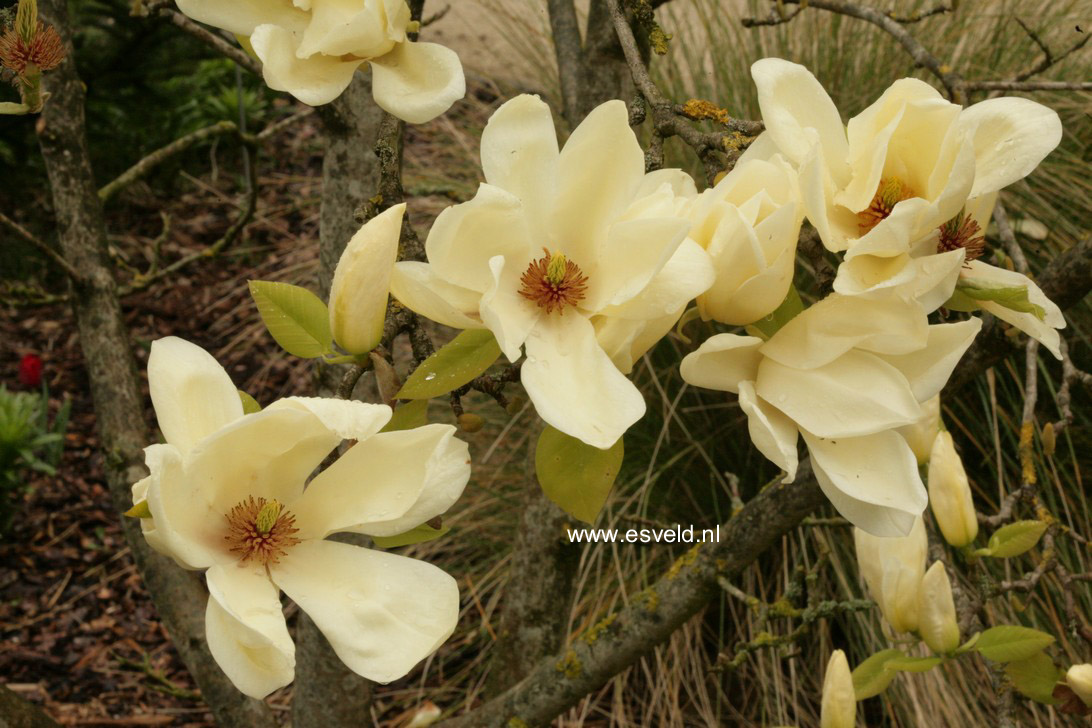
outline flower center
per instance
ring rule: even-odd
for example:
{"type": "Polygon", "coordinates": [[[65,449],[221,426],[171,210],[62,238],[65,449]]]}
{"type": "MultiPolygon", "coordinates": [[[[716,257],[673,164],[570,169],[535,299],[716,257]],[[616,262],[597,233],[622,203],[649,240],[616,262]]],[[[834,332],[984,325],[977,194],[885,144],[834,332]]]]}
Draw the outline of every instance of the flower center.
{"type": "Polygon", "coordinates": [[[299,530],[293,527],[295,517],[288,513],[278,501],[250,496],[231,509],[226,516],[228,523],[228,534],[224,537],[231,552],[239,554],[242,564],[252,560],[263,565],[276,564],[289,548],[300,541],[292,535],[299,530]]]}
{"type": "Polygon", "coordinates": [[[562,315],[566,306],[575,306],[585,298],[587,278],[577,264],[567,259],[565,255],[559,252],[551,253],[544,247],[544,256],[531,262],[528,268],[521,277],[520,295],[546,310],[547,315],[555,309],[562,315]]]}
{"type": "Polygon", "coordinates": [[[983,254],[985,246],[985,236],[980,234],[982,230],[979,224],[970,216],[962,212],[938,228],[939,236],[937,246],[937,253],[949,252],[961,248],[965,249],[965,263],[979,258],[983,254]]]}
{"type": "Polygon", "coordinates": [[[915,195],[909,187],[896,177],[881,178],[875,197],[866,209],[858,213],[858,222],[859,234],[863,236],[869,232],[892,213],[893,209],[898,202],[914,197],[915,195]]]}
{"type": "Polygon", "coordinates": [[[60,64],[64,56],[64,50],[62,41],[54,28],[39,22],[28,38],[13,28],[7,31],[0,39],[0,64],[21,75],[27,70],[28,65],[36,66],[40,71],[48,71],[60,64]]]}

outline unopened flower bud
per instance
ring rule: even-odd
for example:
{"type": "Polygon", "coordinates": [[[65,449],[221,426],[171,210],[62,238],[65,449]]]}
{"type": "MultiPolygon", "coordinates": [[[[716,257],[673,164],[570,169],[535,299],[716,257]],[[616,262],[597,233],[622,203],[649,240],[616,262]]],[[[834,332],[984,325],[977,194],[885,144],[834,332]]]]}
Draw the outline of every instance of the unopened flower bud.
{"type": "Polygon", "coordinates": [[[822,690],[820,728],[854,728],[856,721],[856,702],[851,673],[844,652],[836,649],[831,656],[827,665],[822,690]]]}
{"type": "Polygon", "coordinates": [[[884,617],[896,632],[911,632],[918,628],[918,593],[925,570],[927,546],[927,536],[922,518],[918,517],[915,521],[910,534],[904,537],[888,538],[874,536],[855,527],[854,534],[859,570],[872,599],[877,602],[884,617]]]}
{"type": "Polygon", "coordinates": [[[433,703],[429,701],[424,704],[416,713],[406,728],[425,728],[436,722],[440,717],[442,713],[440,709],[433,703]]]}
{"type": "Polygon", "coordinates": [[[978,524],[967,476],[960,458],[955,450],[951,434],[945,430],[937,434],[931,452],[928,470],[928,490],[930,504],[938,525],[946,541],[953,546],[959,548],[971,543],[978,534],[978,524]]]}
{"type": "Polygon", "coordinates": [[[1070,666],[1066,674],[1066,683],[1070,688],[1085,705],[1092,707],[1092,664],[1087,663],[1070,666]]]}
{"type": "Polygon", "coordinates": [[[392,270],[397,257],[403,215],[406,207],[403,203],[387,209],[363,225],[346,247],[336,267],[331,288],[329,304],[330,325],[335,341],[349,354],[363,354],[371,351],[380,343],[384,325],[392,270]]]}
{"type": "Polygon", "coordinates": [[[919,595],[918,618],[920,635],[933,652],[940,654],[950,653],[959,646],[960,636],[950,581],[943,563],[937,561],[929,568],[922,579],[919,595]]]}
{"type": "Polygon", "coordinates": [[[924,414],[918,421],[898,428],[897,432],[906,440],[917,459],[919,465],[923,465],[929,460],[934,441],[939,430],[940,414],[940,396],[939,394],[920,404],[924,414]]]}
{"type": "Polygon", "coordinates": [[[508,399],[508,402],[505,408],[507,414],[511,416],[515,416],[522,410],[526,403],[526,401],[523,397],[517,396],[513,396],[508,399]]]}
{"type": "Polygon", "coordinates": [[[469,433],[474,433],[480,431],[484,425],[484,421],[481,416],[471,413],[463,413],[457,417],[457,423],[459,428],[463,431],[469,433]]]}

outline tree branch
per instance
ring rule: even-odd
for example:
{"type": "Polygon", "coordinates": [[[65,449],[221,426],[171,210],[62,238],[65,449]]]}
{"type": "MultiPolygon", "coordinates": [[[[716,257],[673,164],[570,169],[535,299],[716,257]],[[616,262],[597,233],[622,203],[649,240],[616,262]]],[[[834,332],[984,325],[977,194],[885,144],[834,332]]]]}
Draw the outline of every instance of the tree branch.
{"type": "Polygon", "coordinates": [[[262,68],[260,63],[254,59],[238,46],[233,45],[217,33],[210,31],[178,11],[167,6],[171,3],[156,3],[148,5],[148,10],[162,17],[166,17],[169,21],[187,33],[231,60],[242,68],[258,76],[262,76],[262,68]]]}
{"type": "Polygon", "coordinates": [[[0,223],[9,228],[25,241],[40,251],[64,272],[74,284],[81,285],[84,281],[84,276],[62,256],[51,247],[14,220],[0,212],[0,223]]]}
{"type": "Polygon", "coordinates": [[[583,49],[574,0],[548,0],[547,4],[562,94],[563,114],[570,127],[574,128],[579,123],[580,91],[580,82],[584,61],[583,49]]]}
{"type": "Polygon", "coordinates": [[[476,728],[514,726],[543,726],[658,645],[720,593],[718,579],[734,578],[825,500],[805,464],[794,483],[770,483],[720,529],[720,542],[698,544],[683,556],[655,583],[635,596],[631,603],[576,637],[565,650],[539,662],[532,674],[501,696],[464,715],[439,723],[444,728],[476,728]]]}

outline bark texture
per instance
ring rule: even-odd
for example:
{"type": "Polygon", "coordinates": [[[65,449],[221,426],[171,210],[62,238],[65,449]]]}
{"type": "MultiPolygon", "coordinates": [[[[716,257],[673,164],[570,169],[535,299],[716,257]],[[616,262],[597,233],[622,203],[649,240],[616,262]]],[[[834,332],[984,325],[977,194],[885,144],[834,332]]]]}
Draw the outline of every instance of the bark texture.
{"type": "MultiPolygon", "coordinates": [[[[100,203],[87,152],[84,125],[84,90],[76,69],[64,0],[40,0],[42,19],[54,25],[66,43],[67,58],[57,69],[44,75],[45,90],[51,94],[39,122],[39,139],[52,191],[58,236],[63,256],[83,277],[72,290],[72,299],[104,453],[106,478],[117,513],[131,506],[130,485],[146,474],[142,464],[142,448],[150,442],[136,370],[114,280],[107,263],[105,231],[100,203]]],[[[213,660],[204,639],[203,617],[207,594],[199,577],[183,571],[147,546],[135,521],[123,518],[123,528],[135,562],[178,651],[220,724],[236,726],[273,726],[272,714],[263,703],[245,697],[228,681],[213,660]]]]}
{"type": "Polygon", "coordinates": [[[58,724],[36,705],[27,701],[6,687],[0,685],[0,728],[58,728],[58,724]]]}

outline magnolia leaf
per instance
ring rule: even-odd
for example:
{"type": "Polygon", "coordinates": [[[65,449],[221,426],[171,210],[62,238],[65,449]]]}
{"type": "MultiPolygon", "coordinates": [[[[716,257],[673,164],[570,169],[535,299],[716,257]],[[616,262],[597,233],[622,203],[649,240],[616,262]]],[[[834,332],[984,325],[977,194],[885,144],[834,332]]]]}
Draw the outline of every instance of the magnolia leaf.
{"type": "Polygon", "coordinates": [[[1043,652],[1038,652],[1030,657],[1020,660],[1013,661],[1005,666],[1004,671],[1012,682],[1014,688],[1027,697],[1038,702],[1053,705],[1061,702],[1052,695],[1056,684],[1063,679],[1064,675],[1063,671],[1055,665],[1052,659],[1043,652]]]}
{"type": "Polygon", "coordinates": [[[388,537],[372,537],[375,545],[382,548],[393,548],[426,542],[441,537],[450,531],[450,527],[444,526],[438,529],[434,528],[425,523],[401,534],[388,537]]]}
{"type": "Polygon", "coordinates": [[[26,104],[13,102],[0,102],[0,115],[24,115],[30,113],[31,111],[30,107],[26,104]]]}
{"type": "Polygon", "coordinates": [[[332,337],[327,306],[315,294],[304,288],[290,284],[264,281],[249,281],[249,290],[257,306],[263,322],[275,341],[288,353],[303,358],[316,358],[332,352],[332,337]]]}
{"type": "Polygon", "coordinates": [[[388,432],[412,429],[427,424],[427,417],[428,399],[406,401],[395,409],[391,418],[380,432],[388,432]]]}
{"type": "Polygon", "coordinates": [[[1054,637],[1041,631],[1014,625],[1004,625],[984,630],[973,648],[988,659],[997,662],[1011,662],[1027,659],[1046,648],[1055,641],[1054,637]]]}
{"type": "Polygon", "coordinates": [[[621,438],[609,449],[604,450],[593,447],[550,426],[546,426],[539,438],[536,449],[535,462],[537,477],[546,496],[571,516],[587,523],[593,523],[604,503],[618,474],[624,455],[623,442],[621,438]]]}
{"type": "Polygon", "coordinates": [[[133,507],[123,513],[123,516],[135,518],[153,518],[146,500],[141,500],[133,505],[133,507]]]}
{"type": "Polygon", "coordinates": [[[488,369],[500,357],[501,351],[492,333],[486,329],[469,329],[462,332],[446,345],[427,358],[408,378],[396,396],[402,399],[427,399],[444,395],[468,383],[488,369]]]}
{"type": "Polygon", "coordinates": [[[768,340],[781,328],[805,309],[795,286],[790,285],[787,295],[780,305],[771,313],[763,318],[748,325],[748,326],[761,332],[763,338],[768,340]]]}
{"type": "Polygon", "coordinates": [[[939,657],[919,657],[906,656],[902,657],[897,657],[887,661],[884,666],[886,669],[903,672],[921,673],[930,670],[943,662],[943,658],[939,657]]]}
{"type": "Polygon", "coordinates": [[[261,411],[261,406],[252,396],[242,390],[238,390],[238,394],[242,403],[244,415],[249,414],[253,414],[261,411]]]}
{"type": "Polygon", "coordinates": [[[886,689],[897,673],[886,666],[888,661],[897,658],[905,657],[904,653],[897,649],[891,648],[875,653],[859,664],[852,672],[852,678],[856,700],[860,701],[878,695],[886,689]]]}
{"type": "Polygon", "coordinates": [[[1040,306],[1031,302],[1028,297],[1028,286],[1009,286],[993,285],[980,280],[961,279],[957,286],[957,291],[968,298],[980,301],[991,301],[1015,311],[1025,313],[1031,313],[1042,322],[1045,318],[1045,310],[1040,306]]]}
{"type": "Polygon", "coordinates": [[[1034,520],[1024,520],[1009,524],[999,529],[992,534],[986,547],[987,555],[997,558],[1010,558],[1023,554],[1036,545],[1048,526],[1047,522],[1034,520]]]}

